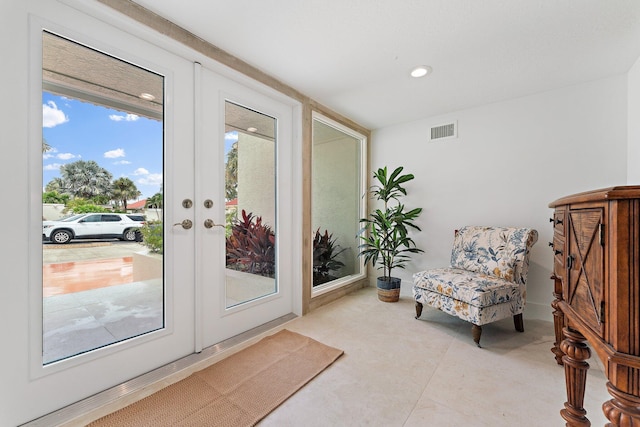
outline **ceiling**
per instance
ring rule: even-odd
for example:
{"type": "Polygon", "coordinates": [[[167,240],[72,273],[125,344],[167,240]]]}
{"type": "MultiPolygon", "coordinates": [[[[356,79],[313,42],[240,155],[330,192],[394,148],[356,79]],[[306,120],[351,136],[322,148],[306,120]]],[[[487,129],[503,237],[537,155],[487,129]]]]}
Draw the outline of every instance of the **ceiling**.
{"type": "Polygon", "coordinates": [[[640,56],[640,0],[305,0],[134,0],[139,4],[160,15],[294,88],[322,104],[370,129],[378,128],[626,73],[640,56]],[[434,73],[419,79],[410,78],[409,71],[417,65],[430,65],[434,73]]]}

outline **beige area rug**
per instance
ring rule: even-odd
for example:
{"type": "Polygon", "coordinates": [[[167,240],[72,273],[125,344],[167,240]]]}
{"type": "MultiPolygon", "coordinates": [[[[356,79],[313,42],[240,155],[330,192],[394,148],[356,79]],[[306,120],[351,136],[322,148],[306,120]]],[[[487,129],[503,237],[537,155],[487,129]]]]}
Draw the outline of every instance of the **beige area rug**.
{"type": "Polygon", "coordinates": [[[225,426],[234,427],[254,425],[331,364],[343,354],[342,350],[327,346],[308,337],[286,330],[282,330],[212,365],[137,402],[88,424],[93,427],[102,426],[225,426]]]}

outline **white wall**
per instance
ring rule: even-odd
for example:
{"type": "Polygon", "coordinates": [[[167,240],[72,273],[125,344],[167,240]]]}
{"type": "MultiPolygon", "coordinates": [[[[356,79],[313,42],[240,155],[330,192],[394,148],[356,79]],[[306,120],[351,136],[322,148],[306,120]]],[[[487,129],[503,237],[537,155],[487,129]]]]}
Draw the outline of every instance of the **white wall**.
{"type": "Polygon", "coordinates": [[[630,185],[640,185],[640,57],[628,73],[628,133],[627,182],[630,185]]]}
{"type": "Polygon", "coordinates": [[[65,204],[42,203],[42,209],[43,211],[42,216],[43,220],[57,220],[64,217],[66,215],[63,212],[65,208],[65,204]]]}
{"type": "Polygon", "coordinates": [[[256,217],[262,217],[262,224],[270,227],[275,233],[276,227],[276,194],[275,161],[276,155],[274,142],[260,137],[240,132],[238,136],[238,165],[237,169],[238,189],[238,215],[240,219],[244,209],[247,214],[251,213],[256,217]]]}
{"type": "Polygon", "coordinates": [[[539,239],[532,251],[525,316],[551,320],[552,283],[549,277],[552,270],[552,255],[548,243],[552,238],[549,203],[562,196],[582,191],[626,183],[627,125],[627,78],[624,75],[421,120],[373,131],[370,170],[386,165],[391,168],[402,165],[417,177],[408,187],[407,207],[424,207],[419,223],[423,231],[415,236],[416,244],[426,252],[415,257],[406,270],[397,271],[405,286],[410,286],[412,273],[426,268],[448,265],[454,230],[464,225],[489,225],[533,227],[539,231],[539,239]],[[428,143],[429,126],[458,120],[458,138],[428,143]]]}

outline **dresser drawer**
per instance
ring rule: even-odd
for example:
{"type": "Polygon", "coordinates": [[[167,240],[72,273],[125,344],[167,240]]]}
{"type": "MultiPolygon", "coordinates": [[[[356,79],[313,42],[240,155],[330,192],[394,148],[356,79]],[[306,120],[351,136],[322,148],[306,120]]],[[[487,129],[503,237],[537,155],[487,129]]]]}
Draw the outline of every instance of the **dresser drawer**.
{"type": "Polygon", "coordinates": [[[566,211],[566,206],[556,207],[550,220],[553,225],[553,241],[551,245],[554,256],[554,263],[553,272],[555,276],[561,279],[565,279],[566,254],[565,233],[566,211]]]}
{"type": "Polygon", "coordinates": [[[564,236],[565,213],[565,209],[555,209],[553,216],[550,220],[553,224],[554,228],[554,235],[557,234],[564,236]]]}
{"type": "Polygon", "coordinates": [[[552,248],[554,255],[554,275],[562,279],[565,277],[565,264],[566,260],[565,241],[564,236],[558,233],[554,233],[553,243],[552,248]]]}

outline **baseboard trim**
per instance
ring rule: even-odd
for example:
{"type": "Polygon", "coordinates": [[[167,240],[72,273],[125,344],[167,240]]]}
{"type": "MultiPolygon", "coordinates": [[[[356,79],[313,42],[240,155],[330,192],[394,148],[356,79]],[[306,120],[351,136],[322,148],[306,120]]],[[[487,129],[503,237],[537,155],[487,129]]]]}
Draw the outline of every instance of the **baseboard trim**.
{"type": "Polygon", "coordinates": [[[527,302],[524,313],[524,319],[531,319],[549,321],[553,322],[553,310],[551,306],[546,304],[534,303],[527,302]]]}

